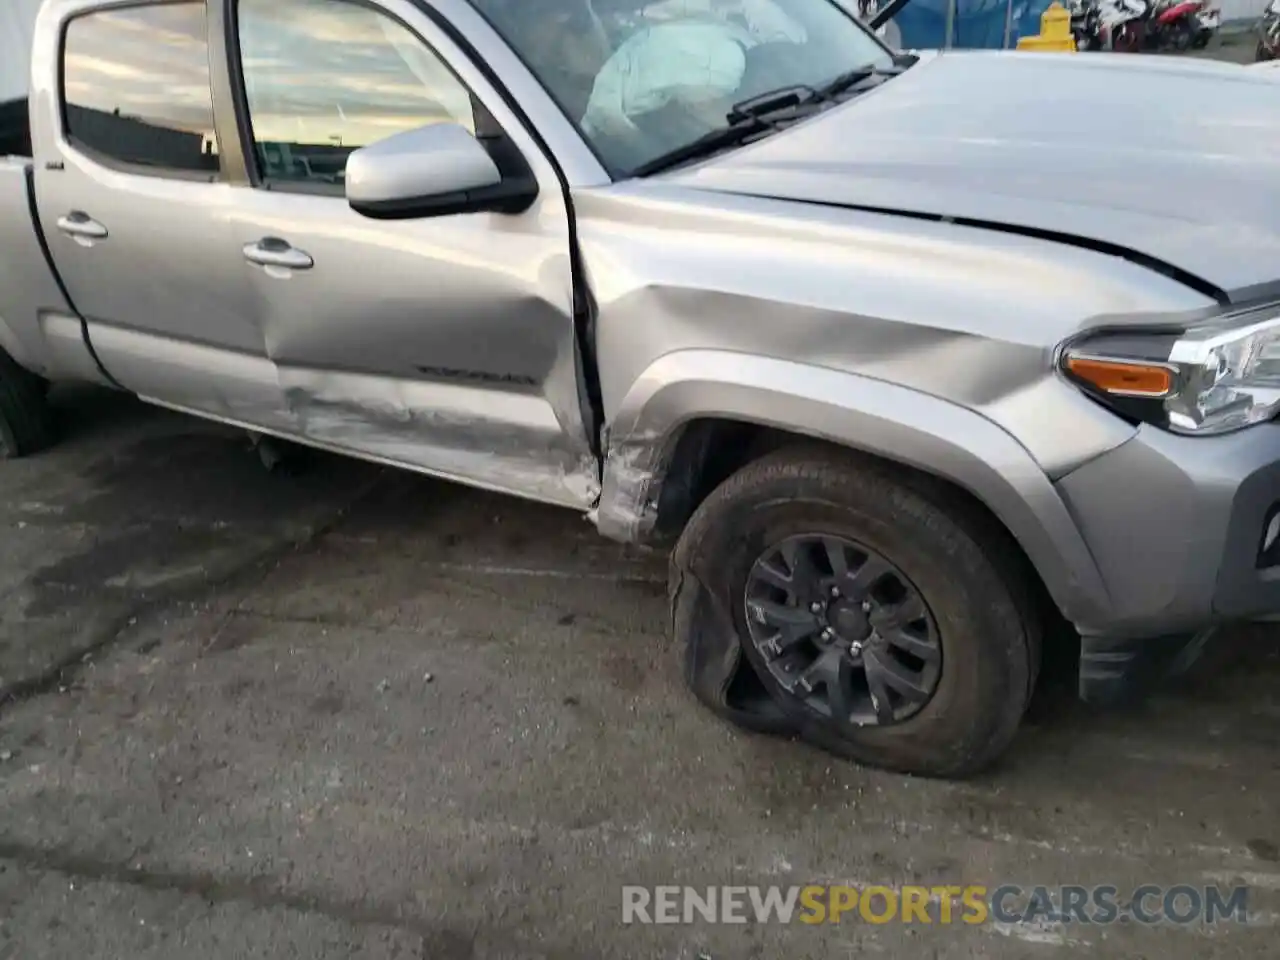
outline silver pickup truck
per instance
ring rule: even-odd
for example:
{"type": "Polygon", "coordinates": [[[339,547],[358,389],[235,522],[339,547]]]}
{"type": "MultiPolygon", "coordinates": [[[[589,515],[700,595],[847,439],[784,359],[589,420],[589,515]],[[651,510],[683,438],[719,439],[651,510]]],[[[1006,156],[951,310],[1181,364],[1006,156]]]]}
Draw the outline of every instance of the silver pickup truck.
{"type": "Polygon", "coordinates": [[[963,776],[991,762],[1015,736],[1050,636],[1081,636],[1079,691],[1087,700],[1112,701],[1191,659],[1218,625],[1280,612],[1280,271],[1280,86],[1239,66],[1132,56],[969,53],[927,57],[888,50],[837,0],[47,0],[36,24],[29,102],[30,145],[0,167],[0,451],[22,456],[53,440],[44,384],[78,378],[246,430],[565,507],[618,541],[675,543],[671,568],[672,624],[692,691],[719,715],[750,729],[800,738],[860,762],[928,775],[963,776]]]}

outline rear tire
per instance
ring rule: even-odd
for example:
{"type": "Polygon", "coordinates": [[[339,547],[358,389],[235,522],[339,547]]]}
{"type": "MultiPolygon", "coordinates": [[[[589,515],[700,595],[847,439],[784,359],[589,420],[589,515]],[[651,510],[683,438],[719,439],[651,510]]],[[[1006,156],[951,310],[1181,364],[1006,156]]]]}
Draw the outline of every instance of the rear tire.
{"type": "Polygon", "coordinates": [[[47,382],[21,367],[4,351],[0,349],[0,459],[13,459],[35,453],[51,445],[55,439],[54,419],[46,397],[47,382]]]}
{"type": "Polygon", "coordinates": [[[1141,52],[1144,43],[1143,36],[1132,23],[1126,23],[1113,37],[1112,48],[1113,52],[1128,53],[1136,53],[1141,52]]]}
{"type": "MultiPolygon", "coordinates": [[[[1040,655],[1041,623],[1012,541],[983,513],[944,484],[857,455],[820,447],[787,448],[746,466],[717,489],[699,507],[680,538],[670,566],[673,632],[684,647],[686,680],[697,698],[721,717],[754,731],[798,737],[827,751],[861,763],[905,773],[952,778],[975,774],[996,759],[1013,739],[1034,688],[1040,655]],[[911,629],[933,628],[940,651],[927,700],[889,718],[880,711],[886,687],[871,682],[872,666],[880,673],[888,648],[878,626],[861,645],[848,642],[850,630],[865,636],[870,626],[842,608],[836,639],[848,643],[837,652],[824,633],[814,644],[817,659],[840,652],[866,672],[860,690],[875,692],[871,717],[848,710],[858,683],[824,708],[816,701],[831,688],[786,684],[792,665],[760,638],[760,607],[747,591],[758,589],[761,558],[780,556],[773,548],[808,536],[854,545],[850,571],[860,570],[859,550],[888,564],[928,610],[911,629]],[[840,715],[860,717],[856,722],[839,722],[840,715]]],[[[810,607],[797,593],[769,606],[803,618],[810,607]]],[[[843,561],[827,562],[820,547],[817,561],[828,578],[843,561]]],[[[804,640],[788,643],[786,659],[808,650],[804,640]]],[[[860,609],[882,609],[868,599],[860,609]]],[[[855,676],[842,664],[840,676],[855,676]]]]}

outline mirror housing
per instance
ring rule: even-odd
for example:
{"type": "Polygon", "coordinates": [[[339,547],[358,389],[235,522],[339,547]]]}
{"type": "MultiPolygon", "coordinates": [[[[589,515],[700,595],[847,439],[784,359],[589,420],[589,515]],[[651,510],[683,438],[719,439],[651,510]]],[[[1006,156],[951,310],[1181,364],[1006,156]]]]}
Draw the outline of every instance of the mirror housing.
{"type": "Polygon", "coordinates": [[[369,218],[387,220],[423,218],[463,213],[490,211],[516,213],[526,210],[537,196],[537,184],[520,157],[520,172],[505,176],[483,143],[457,123],[441,122],[406,131],[352,152],[346,160],[345,194],[352,209],[369,218]]]}

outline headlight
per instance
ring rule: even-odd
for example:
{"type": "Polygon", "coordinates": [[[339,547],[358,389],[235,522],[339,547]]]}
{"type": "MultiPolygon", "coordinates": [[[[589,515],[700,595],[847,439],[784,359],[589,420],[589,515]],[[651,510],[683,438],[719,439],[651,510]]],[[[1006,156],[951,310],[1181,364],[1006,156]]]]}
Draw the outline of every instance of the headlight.
{"type": "Polygon", "coordinates": [[[1256,322],[1220,321],[1176,332],[1110,332],[1072,343],[1060,353],[1063,373],[1088,393],[1130,419],[1152,423],[1176,433],[1201,436],[1226,433],[1272,419],[1280,410],[1280,315],[1256,322]]]}

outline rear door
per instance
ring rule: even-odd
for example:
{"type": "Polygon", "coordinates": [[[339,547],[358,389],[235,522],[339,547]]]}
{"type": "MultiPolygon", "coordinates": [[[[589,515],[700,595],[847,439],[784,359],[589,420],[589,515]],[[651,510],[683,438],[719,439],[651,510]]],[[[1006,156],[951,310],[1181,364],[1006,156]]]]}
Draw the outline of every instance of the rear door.
{"type": "Polygon", "coordinates": [[[251,282],[267,349],[303,435],[316,443],[526,497],[582,508],[594,499],[597,468],[584,421],[574,323],[568,212],[562,189],[548,160],[484,77],[421,6],[403,0],[237,0],[235,18],[244,88],[242,129],[251,130],[252,191],[235,205],[232,243],[252,261],[251,282]],[[535,171],[541,193],[523,214],[477,213],[398,221],[370,221],[351,210],[344,197],[344,170],[353,149],[434,122],[498,125],[535,171]]]}
{"type": "Polygon", "coordinates": [[[76,308],[86,318],[90,339],[105,368],[122,385],[148,399],[211,416],[281,430],[294,428],[255,321],[245,265],[233,238],[229,212],[237,189],[227,183],[214,122],[206,9],[203,2],[89,3],[67,21],[57,67],[39,72],[62,77],[55,89],[35,91],[36,191],[40,216],[55,262],[76,308]]]}

